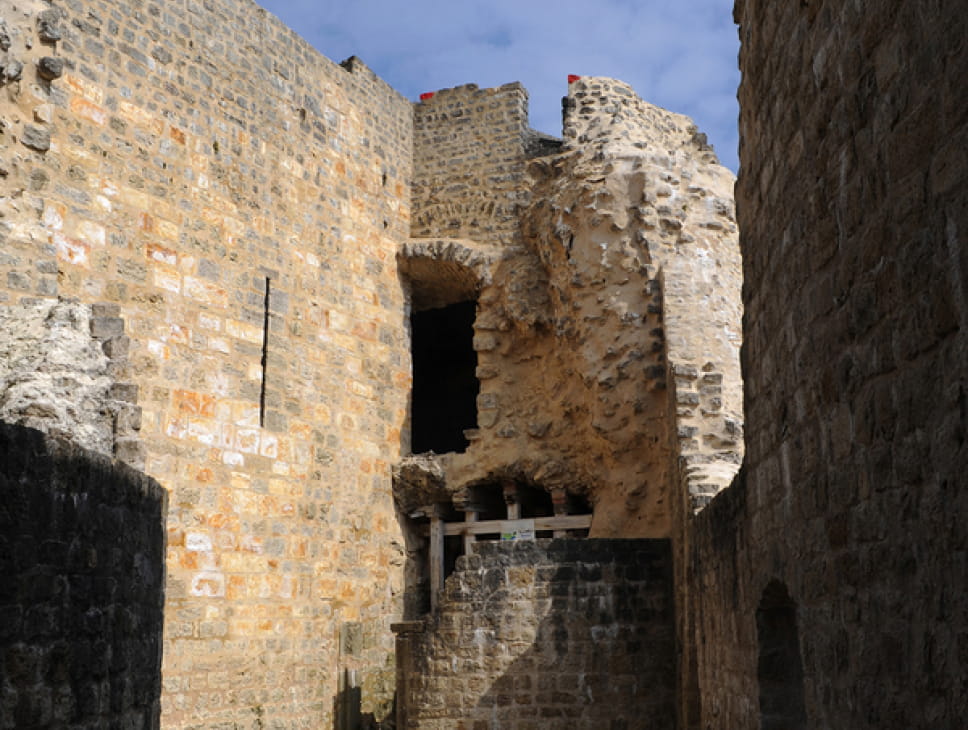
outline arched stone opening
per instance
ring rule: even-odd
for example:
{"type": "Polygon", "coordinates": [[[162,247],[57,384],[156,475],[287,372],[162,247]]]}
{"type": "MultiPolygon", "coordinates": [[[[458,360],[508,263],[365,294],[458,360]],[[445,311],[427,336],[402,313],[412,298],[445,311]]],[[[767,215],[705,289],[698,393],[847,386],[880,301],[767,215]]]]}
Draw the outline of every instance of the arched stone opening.
{"type": "Polygon", "coordinates": [[[797,607],[784,584],[774,580],[769,583],[764,592],[756,613],[758,645],[758,660],[757,673],[759,685],[760,730],[804,730],[807,726],[803,685],[803,672],[797,624],[797,607]]]}
{"type": "Polygon", "coordinates": [[[477,313],[477,299],[485,278],[488,259],[475,249],[453,241],[435,240],[410,244],[401,254],[401,270],[408,284],[413,382],[410,409],[410,453],[463,453],[471,443],[467,433],[477,429],[477,397],[481,389],[477,376],[477,354],[474,348],[474,324],[477,313]]]}

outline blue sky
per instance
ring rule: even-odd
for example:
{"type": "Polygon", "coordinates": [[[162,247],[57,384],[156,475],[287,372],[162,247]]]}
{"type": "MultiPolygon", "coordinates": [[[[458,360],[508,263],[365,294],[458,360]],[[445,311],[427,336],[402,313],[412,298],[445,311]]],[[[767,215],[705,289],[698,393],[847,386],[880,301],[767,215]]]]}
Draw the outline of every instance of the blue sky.
{"type": "Polygon", "coordinates": [[[518,80],[529,90],[531,127],[556,135],[561,134],[560,99],[567,91],[567,74],[611,76],[630,83],[644,100],[692,117],[716,149],[723,164],[737,170],[737,32],[732,20],[732,0],[597,0],[593,2],[530,0],[408,0],[342,0],[263,0],[258,3],[276,15],[334,62],[355,54],[404,95],[416,101],[420,93],[473,82],[484,88],[518,80]]]}

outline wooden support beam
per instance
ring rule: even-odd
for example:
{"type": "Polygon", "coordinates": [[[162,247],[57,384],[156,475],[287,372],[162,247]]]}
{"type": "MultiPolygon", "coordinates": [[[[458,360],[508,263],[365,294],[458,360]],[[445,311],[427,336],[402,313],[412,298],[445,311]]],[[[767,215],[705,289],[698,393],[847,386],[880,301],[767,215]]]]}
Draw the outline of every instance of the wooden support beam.
{"type": "MultiPolygon", "coordinates": [[[[567,515],[568,507],[567,501],[568,501],[566,489],[560,487],[551,489],[551,494],[554,513],[557,516],[563,516],[567,515]]],[[[553,532],[553,538],[563,538],[567,536],[567,531],[563,529],[558,529],[553,532]]]]}
{"type": "MultiPolygon", "coordinates": [[[[538,517],[533,518],[536,531],[547,531],[579,529],[590,528],[592,521],[592,514],[573,515],[538,517]]],[[[488,520],[484,521],[442,523],[444,535],[463,535],[500,534],[507,521],[503,520],[488,520]]],[[[430,528],[433,530],[433,521],[430,528]]]]}
{"type": "MultiPolygon", "coordinates": [[[[474,533],[469,532],[465,532],[463,540],[464,544],[464,555],[468,555],[472,554],[476,540],[474,533]]],[[[465,514],[465,524],[469,524],[478,522],[478,513],[475,511],[467,511],[465,514]]]]}
{"type": "Polygon", "coordinates": [[[439,594],[443,587],[444,575],[444,522],[442,518],[442,508],[438,505],[434,505],[429,511],[430,518],[429,553],[430,592],[431,596],[431,610],[435,612],[438,604],[439,594]]]}
{"type": "Polygon", "coordinates": [[[508,520],[515,520],[520,519],[520,504],[518,496],[518,490],[516,482],[512,480],[503,480],[502,485],[504,499],[507,506],[507,516],[508,520]]]}

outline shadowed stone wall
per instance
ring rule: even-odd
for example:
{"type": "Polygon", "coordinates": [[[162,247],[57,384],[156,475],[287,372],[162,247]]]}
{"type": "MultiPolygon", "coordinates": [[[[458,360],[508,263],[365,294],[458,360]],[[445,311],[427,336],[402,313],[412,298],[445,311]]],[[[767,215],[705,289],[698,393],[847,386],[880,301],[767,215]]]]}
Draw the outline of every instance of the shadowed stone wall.
{"type": "Polygon", "coordinates": [[[160,707],[166,492],[155,481],[118,462],[25,427],[0,423],[0,728],[158,727],[160,707]]]}
{"type": "Polygon", "coordinates": [[[391,622],[401,614],[406,555],[391,488],[391,469],[407,449],[411,368],[408,311],[422,296],[476,299],[477,421],[467,451],[438,459],[446,504],[502,478],[561,493],[594,509],[593,536],[666,538],[676,532],[675,517],[727,483],[741,455],[735,323],[739,312],[734,216],[728,197],[732,182],[688,119],[649,106],[621,82],[590,77],[570,83],[565,143],[536,136],[527,127],[526,93],[517,83],[485,91],[466,85],[412,105],[354,58],[335,65],[249,0],[25,0],[4,17],[0,106],[0,300],[6,307],[74,299],[97,319],[123,324],[126,410],[139,437],[132,454],[169,492],[163,715],[166,726],[283,724],[310,728],[330,724],[341,678],[356,676],[354,712],[383,719],[392,707],[393,674],[391,622]]]}
{"type": "Polygon", "coordinates": [[[399,698],[406,720],[402,727],[443,730],[456,727],[498,729],[517,728],[630,728],[671,730],[674,726],[674,630],[671,550],[668,540],[595,540],[563,539],[526,542],[477,542],[474,555],[459,558],[457,570],[447,580],[438,614],[427,619],[426,632],[400,633],[406,647],[399,653],[410,660],[400,669],[407,691],[399,698]]]}
{"type": "Polygon", "coordinates": [[[968,449],[968,159],[968,110],[963,82],[968,74],[968,17],[959,3],[924,2],[780,3],[744,0],[735,7],[741,38],[741,172],[737,192],[744,271],[744,347],[747,450],[744,477],[714,500],[696,521],[693,560],[701,617],[694,640],[698,649],[702,728],[760,728],[758,666],[763,654],[756,616],[770,585],[782,585],[795,609],[807,728],[960,728],[968,711],[966,648],[968,644],[968,493],[964,488],[968,449]]]}

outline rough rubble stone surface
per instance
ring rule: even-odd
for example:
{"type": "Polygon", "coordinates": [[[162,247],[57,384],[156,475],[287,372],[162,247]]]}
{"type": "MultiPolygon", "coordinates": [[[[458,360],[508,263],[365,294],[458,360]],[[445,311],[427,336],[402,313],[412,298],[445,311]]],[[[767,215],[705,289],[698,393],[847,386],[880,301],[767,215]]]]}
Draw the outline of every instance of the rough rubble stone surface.
{"type": "Polygon", "coordinates": [[[145,451],[140,435],[142,413],[138,405],[139,387],[126,379],[129,375],[127,356],[129,343],[117,305],[99,303],[91,305],[57,299],[27,299],[21,305],[0,306],[0,420],[29,426],[83,445],[87,449],[117,458],[135,468],[144,469],[145,451]]]}
{"type": "Polygon", "coordinates": [[[403,261],[415,292],[447,290],[448,271],[462,259],[449,251],[490,249],[490,254],[462,267],[463,275],[478,279],[476,298],[475,345],[481,389],[478,399],[478,430],[466,452],[447,457],[446,486],[461,500],[468,487],[505,478],[581,494],[595,505],[594,536],[669,536],[674,514],[690,512],[730,482],[742,458],[742,409],[738,355],[740,339],[739,256],[731,193],[734,178],[698,140],[694,125],[686,118],[642,102],[627,85],[610,79],[585,78],[569,85],[563,143],[539,158],[529,154],[525,91],[516,83],[485,91],[471,85],[441,91],[415,107],[414,235],[464,236],[439,253],[408,244],[403,261]],[[485,134],[499,120],[498,146],[485,134]]]}
{"type": "Polygon", "coordinates": [[[113,418],[107,407],[108,393],[114,382],[108,371],[109,359],[104,353],[100,342],[91,336],[89,305],[43,300],[31,306],[0,306],[0,420],[32,427],[81,444],[94,451],[111,456],[114,451],[114,433],[113,418]]]}

